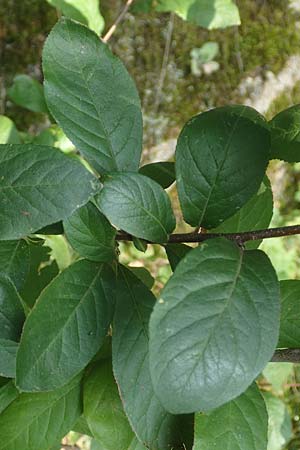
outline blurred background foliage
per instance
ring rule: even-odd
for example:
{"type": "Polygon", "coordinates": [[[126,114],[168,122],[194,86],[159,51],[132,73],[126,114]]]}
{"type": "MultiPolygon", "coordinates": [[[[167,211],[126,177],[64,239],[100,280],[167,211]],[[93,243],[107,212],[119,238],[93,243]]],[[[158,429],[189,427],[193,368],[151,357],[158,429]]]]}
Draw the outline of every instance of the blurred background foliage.
{"type": "MultiPolygon", "coordinates": [[[[172,160],[176,138],[185,121],[200,111],[230,103],[245,103],[255,107],[270,119],[281,110],[293,104],[300,103],[300,0],[237,0],[242,25],[219,30],[206,30],[169,13],[146,12],[151,1],[137,0],[108,43],[124,62],[137,84],[143,106],[145,130],[144,142],[145,146],[144,161],[172,160]]],[[[74,152],[74,146],[52,121],[43,98],[41,60],[42,47],[48,33],[62,13],[69,14],[68,0],[0,0],[0,143],[36,142],[55,146],[66,152],[74,152]]],[[[269,444],[268,450],[300,450],[300,365],[269,363],[258,381],[264,394],[270,417],[269,444]]],[[[267,173],[271,181],[275,205],[272,226],[300,224],[300,164],[291,164],[272,160],[267,173]]],[[[146,267],[156,282],[146,274],[147,282],[157,294],[171,274],[165,252],[160,246],[148,245],[145,252],[140,251],[131,243],[122,243],[119,248],[122,262],[134,267],[144,278],[146,267]]],[[[266,240],[260,245],[269,255],[281,279],[300,278],[300,236],[266,240]]],[[[101,15],[98,0],[77,1],[85,6],[75,10],[75,17],[95,29],[107,31],[118,15],[125,2],[120,0],[101,0],[101,15]]],[[[67,267],[76,257],[62,236],[49,236],[45,243],[57,270],[67,267]]],[[[88,437],[72,431],[63,442],[64,448],[90,449],[91,443],[88,437]]],[[[175,189],[169,188],[178,223],[177,232],[190,230],[183,223],[175,189]]],[[[91,448],[99,449],[96,442],[91,448]]]]}

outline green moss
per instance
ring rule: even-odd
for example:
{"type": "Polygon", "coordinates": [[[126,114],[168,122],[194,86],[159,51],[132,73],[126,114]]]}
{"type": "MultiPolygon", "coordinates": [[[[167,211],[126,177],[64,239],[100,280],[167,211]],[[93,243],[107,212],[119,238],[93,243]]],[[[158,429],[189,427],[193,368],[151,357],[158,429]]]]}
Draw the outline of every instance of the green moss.
{"type": "MultiPolygon", "coordinates": [[[[265,2],[249,0],[240,0],[239,4],[242,21],[242,27],[215,31],[208,31],[176,18],[166,80],[165,80],[162,98],[158,112],[161,118],[168,117],[168,128],[162,119],[162,137],[167,137],[174,132],[174,128],[182,126],[191,116],[204,109],[229,103],[240,103],[244,100],[237,88],[245,76],[263,75],[266,69],[276,73],[282,69],[288,57],[300,51],[298,45],[300,34],[296,26],[298,16],[286,7],[286,1],[272,0],[265,2]],[[221,66],[220,70],[211,76],[198,78],[191,74],[190,65],[190,51],[195,47],[199,47],[208,40],[218,42],[221,50],[219,60],[221,66]]],[[[114,37],[113,44],[114,49],[125,62],[137,83],[146,113],[155,118],[156,112],[154,108],[157,85],[160,74],[164,51],[165,37],[169,19],[168,15],[140,15],[138,20],[131,20],[124,22],[114,37]]],[[[151,120],[147,130],[147,143],[155,144],[151,131],[151,120]]]]}

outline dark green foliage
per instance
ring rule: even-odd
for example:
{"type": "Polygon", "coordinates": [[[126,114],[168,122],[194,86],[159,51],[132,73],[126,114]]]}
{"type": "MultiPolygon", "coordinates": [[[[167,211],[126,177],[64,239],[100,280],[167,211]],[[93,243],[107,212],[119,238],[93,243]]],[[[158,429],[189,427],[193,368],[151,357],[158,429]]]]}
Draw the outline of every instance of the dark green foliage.
{"type": "MultiPolygon", "coordinates": [[[[298,107],[282,112],[269,123],[255,110],[245,106],[235,105],[212,109],[193,118],[185,125],[178,139],[175,162],[159,162],[140,167],[142,144],[142,117],[140,101],[135,85],[124,66],[94,32],[74,21],[63,17],[49,34],[43,56],[45,89],[26,77],[17,78],[10,94],[14,101],[34,111],[50,111],[74,145],[67,156],[65,147],[50,139],[49,146],[37,144],[1,144],[0,161],[0,377],[0,450],[52,450],[71,428],[89,434],[94,438],[92,448],[110,450],[222,450],[225,446],[233,450],[261,450],[267,447],[267,411],[255,382],[278,346],[299,347],[300,337],[297,329],[298,281],[281,281],[281,315],[279,283],[271,262],[263,251],[256,249],[261,241],[243,243],[239,234],[244,231],[252,232],[269,226],[273,211],[272,190],[265,174],[270,157],[297,161],[298,107]],[[125,267],[117,262],[123,247],[117,243],[122,240],[132,240],[136,249],[147,254],[157,243],[165,248],[173,274],[161,290],[158,301],[153,293],[161,289],[145,267],[125,267]],[[198,228],[188,234],[188,242],[197,240],[200,226],[217,233],[236,233],[236,243],[222,237],[198,244],[184,245],[184,236],[172,236],[176,223],[169,196],[165,189],[176,183],[185,221],[198,228]],[[57,239],[64,243],[68,256],[64,270],[59,271],[57,251],[44,245],[43,235],[65,235],[46,239],[49,246],[57,239]],[[26,82],[30,99],[18,88],[26,82]]],[[[238,24],[238,10],[231,0],[208,2],[204,0],[161,0],[157,2],[137,2],[133,10],[146,11],[150,6],[162,11],[173,11],[180,16],[209,28],[238,24]]]]}

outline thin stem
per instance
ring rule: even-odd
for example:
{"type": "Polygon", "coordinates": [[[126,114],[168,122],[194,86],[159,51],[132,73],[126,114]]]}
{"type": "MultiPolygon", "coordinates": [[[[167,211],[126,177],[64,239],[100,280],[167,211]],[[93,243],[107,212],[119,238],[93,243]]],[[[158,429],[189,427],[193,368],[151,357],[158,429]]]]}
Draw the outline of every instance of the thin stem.
{"type": "Polygon", "coordinates": [[[160,75],[157,86],[157,88],[154,105],[154,113],[157,113],[161,100],[161,95],[162,93],[165,80],[167,74],[168,64],[169,59],[172,40],[172,37],[174,26],[175,13],[171,13],[167,31],[166,41],[163,59],[160,75]]]}
{"type": "MultiPolygon", "coordinates": [[[[300,234],[300,225],[293,225],[295,226],[290,226],[266,229],[254,231],[249,231],[238,233],[196,233],[174,234],[170,235],[168,242],[169,244],[176,243],[197,243],[205,241],[211,239],[220,237],[224,237],[230,240],[237,242],[238,244],[242,244],[248,241],[262,240],[263,239],[288,236],[300,234]]],[[[117,235],[117,240],[122,241],[132,241],[133,237],[129,234],[124,232],[119,232],[117,235]]]]}
{"type": "Polygon", "coordinates": [[[293,349],[284,349],[276,350],[271,360],[273,362],[280,362],[299,363],[300,361],[300,348],[295,348],[293,349]]]}
{"type": "Polygon", "coordinates": [[[133,4],[134,0],[127,0],[127,1],[119,16],[117,18],[115,22],[108,31],[103,38],[102,37],[103,42],[108,42],[111,37],[115,31],[120,22],[122,21],[130,7],[133,4]]]}

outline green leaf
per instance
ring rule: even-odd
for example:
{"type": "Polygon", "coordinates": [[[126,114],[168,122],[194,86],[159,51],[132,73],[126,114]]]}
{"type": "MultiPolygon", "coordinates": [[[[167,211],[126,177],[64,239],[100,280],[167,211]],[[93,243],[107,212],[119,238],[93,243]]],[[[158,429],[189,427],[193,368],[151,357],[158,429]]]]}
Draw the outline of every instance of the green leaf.
{"type": "Polygon", "coordinates": [[[50,248],[43,245],[44,241],[40,239],[30,241],[29,247],[30,255],[30,264],[29,273],[25,283],[20,293],[21,297],[29,307],[32,307],[41,292],[59,272],[58,266],[56,261],[50,261],[50,248]]]}
{"type": "MultiPolygon", "coordinates": [[[[269,227],[273,214],[273,196],[270,182],[266,176],[258,192],[234,215],[213,230],[211,232],[222,233],[235,233],[265,229],[269,227]]],[[[246,249],[254,249],[258,247],[262,241],[246,242],[246,249]]]]}
{"type": "Polygon", "coordinates": [[[119,228],[135,236],[149,241],[162,243],[168,241],[168,236],[175,228],[175,218],[173,214],[169,197],[161,187],[154,181],[142,175],[133,173],[111,174],[105,182],[103,188],[97,197],[97,201],[100,209],[110,222],[119,228]]]}
{"type": "Polygon", "coordinates": [[[280,282],[281,306],[280,329],[278,347],[285,348],[299,348],[300,344],[300,280],[285,280],[280,282]]]}
{"type": "Polygon", "coordinates": [[[169,244],[165,246],[166,253],[172,269],[174,271],[181,259],[183,259],[186,254],[193,248],[184,244],[169,244]]]}
{"type": "Polygon", "coordinates": [[[155,391],[165,408],[172,413],[185,413],[197,411],[206,411],[222,405],[241,394],[247,388],[263,369],[274,353],[278,339],[279,325],[279,287],[276,274],[267,256],[260,250],[243,251],[234,243],[225,239],[220,238],[211,240],[190,251],[178,265],[173,275],[161,293],[160,300],[156,303],[150,322],[150,368],[155,391]]]}
{"type": "Polygon", "coordinates": [[[68,240],[72,247],[82,256],[93,261],[106,262],[111,262],[116,258],[115,243],[116,230],[112,227],[108,221],[92,203],[88,203],[73,213],[64,223],[64,229],[68,240]]]}
{"type": "Polygon", "coordinates": [[[78,433],[83,434],[89,436],[93,436],[91,431],[84,416],[82,415],[75,424],[72,428],[72,430],[78,433]]]}
{"type": "Polygon", "coordinates": [[[192,118],[185,126],[179,137],[176,150],[176,173],[179,197],[185,220],[193,226],[202,226],[209,229],[214,228],[236,213],[259,189],[269,160],[270,142],[270,135],[264,119],[254,110],[245,106],[228,106],[214,109],[192,118]]]}
{"type": "Polygon", "coordinates": [[[271,135],[271,159],[280,159],[289,162],[300,162],[300,105],[295,105],[279,113],[269,122],[271,135]]]}
{"type": "Polygon", "coordinates": [[[117,300],[113,328],[112,348],[113,352],[113,369],[123,402],[125,411],[134,430],[140,441],[153,450],[164,450],[174,447],[178,448],[184,441],[181,433],[183,417],[170,415],[161,405],[153,390],[149,367],[149,349],[148,326],[149,318],[156,300],[151,291],[129,270],[120,265],[117,283],[117,300]]]}
{"type": "Polygon", "coordinates": [[[0,388],[0,414],[18,397],[19,393],[14,384],[13,381],[9,381],[2,386],[0,388]]]}
{"type": "Polygon", "coordinates": [[[132,5],[130,11],[134,13],[150,13],[153,7],[153,0],[136,0],[132,5]]]}
{"type": "Polygon", "coordinates": [[[148,247],[147,241],[144,240],[136,237],[133,237],[133,238],[132,242],[136,249],[144,253],[147,251],[147,247],[148,247]]]}
{"type": "Polygon", "coordinates": [[[292,437],[292,424],[289,412],[286,406],[282,400],[278,398],[267,392],[265,392],[264,397],[267,408],[269,419],[268,442],[267,450],[281,450],[284,446],[292,437]]]}
{"type": "Polygon", "coordinates": [[[139,279],[150,289],[153,287],[155,281],[154,279],[148,270],[144,267],[137,267],[127,266],[128,269],[139,279]]]}
{"type": "Polygon", "coordinates": [[[176,181],[175,166],[175,162],[157,162],[155,163],[151,163],[141,167],[139,170],[139,173],[148,177],[152,179],[162,186],[165,190],[172,184],[176,181]]]}
{"type": "Polygon", "coordinates": [[[68,432],[81,414],[80,380],[78,377],[69,384],[58,390],[47,393],[30,394],[26,393],[21,394],[1,413],[0,428],[0,450],[17,450],[21,449],[36,450],[50,448],[68,432]]]}
{"type": "Polygon", "coordinates": [[[17,357],[17,386],[24,391],[43,391],[56,389],[65,384],[85,367],[97,352],[101,346],[107,333],[112,317],[114,302],[114,294],[115,276],[113,270],[108,266],[96,264],[85,260],[81,260],[71,266],[63,272],[43,291],[34,308],[26,320],[17,357]]]}
{"type": "Polygon", "coordinates": [[[46,226],[37,231],[36,230],[36,234],[50,235],[60,235],[64,233],[63,225],[62,221],[60,221],[46,226]]]}
{"type": "Polygon", "coordinates": [[[86,203],[98,190],[99,184],[96,178],[90,173],[77,161],[50,147],[31,145],[8,145],[0,145],[0,197],[1,211],[0,240],[6,240],[17,239],[33,232],[42,227],[66,218],[77,208],[86,203]]]}
{"type": "Polygon", "coordinates": [[[61,11],[63,15],[89,26],[89,28],[95,32],[100,35],[104,27],[104,20],[100,13],[99,8],[99,0],[47,0],[49,4],[61,11]]]}
{"type": "Polygon", "coordinates": [[[195,441],[193,450],[222,450],[225,448],[232,450],[261,450],[266,449],[267,445],[268,429],[268,416],[264,400],[257,386],[254,382],[242,395],[226,404],[206,414],[198,413],[195,419],[195,441]]]}
{"type": "Polygon", "coordinates": [[[20,290],[24,284],[29,272],[30,262],[30,255],[28,243],[24,240],[16,240],[12,241],[0,241],[0,273],[1,273],[9,277],[18,290],[20,290]]]}
{"type": "Polygon", "coordinates": [[[13,121],[9,118],[3,115],[0,115],[0,144],[8,144],[6,143],[15,144],[20,144],[21,142],[20,135],[19,137],[18,131],[13,121]]]}
{"type": "Polygon", "coordinates": [[[18,340],[21,334],[23,324],[25,317],[21,299],[11,281],[7,277],[0,274],[0,339],[18,340]]]}
{"type": "Polygon", "coordinates": [[[43,86],[39,82],[27,75],[18,75],[13,79],[13,84],[8,90],[8,95],[11,100],[18,105],[34,112],[48,113],[47,106],[45,102],[43,86]]]}
{"type": "Polygon", "coordinates": [[[95,169],[102,173],[115,171],[138,170],[139,163],[142,147],[142,118],[140,102],[135,85],[120,60],[112,54],[107,45],[102,42],[97,35],[87,28],[75,22],[62,18],[51,32],[45,44],[43,55],[43,66],[45,78],[45,93],[47,102],[52,114],[66,134],[95,169]]]}
{"type": "Polygon", "coordinates": [[[44,145],[52,147],[58,148],[64,152],[69,153],[74,152],[75,148],[71,141],[67,137],[64,133],[61,128],[56,125],[52,125],[52,126],[44,130],[38,135],[33,139],[33,143],[37,145],[44,145]]]}
{"type": "Polygon", "coordinates": [[[284,387],[283,385],[288,382],[288,380],[294,372],[294,364],[290,363],[269,362],[265,368],[263,372],[263,376],[267,379],[268,382],[272,384],[272,388],[275,393],[279,395],[283,393],[284,387]]]}
{"type": "Polygon", "coordinates": [[[18,343],[11,340],[3,339],[0,338],[0,375],[4,377],[11,378],[15,378],[16,370],[16,358],[18,347],[18,343]]]}
{"type": "Polygon", "coordinates": [[[158,6],[155,8],[159,11],[174,11],[182,18],[197,24],[202,27],[209,29],[224,28],[236,25],[240,25],[240,18],[238,8],[232,0],[157,0],[158,6]]]}
{"type": "Polygon", "coordinates": [[[105,450],[127,450],[133,440],[134,435],[123,409],[117,386],[114,380],[110,361],[106,361],[97,364],[89,374],[84,383],[83,395],[84,411],[84,415],[95,439],[102,445],[105,450]]]}

